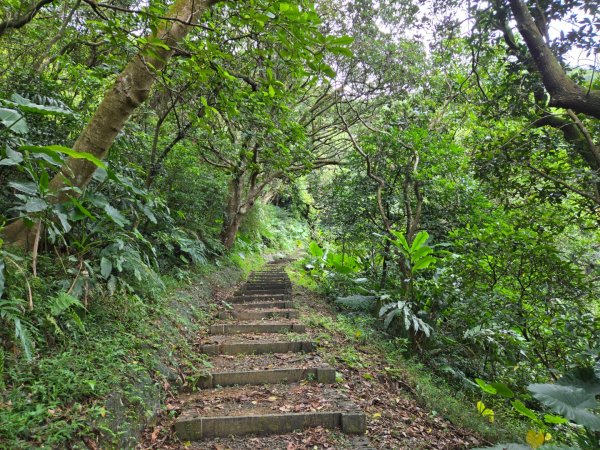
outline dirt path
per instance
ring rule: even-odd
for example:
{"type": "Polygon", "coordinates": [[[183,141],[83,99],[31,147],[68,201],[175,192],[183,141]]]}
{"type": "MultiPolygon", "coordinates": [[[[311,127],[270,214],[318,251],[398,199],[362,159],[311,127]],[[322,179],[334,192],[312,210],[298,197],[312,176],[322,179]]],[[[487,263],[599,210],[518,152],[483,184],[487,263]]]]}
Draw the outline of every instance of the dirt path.
{"type": "Polygon", "coordinates": [[[254,273],[246,284],[231,297],[223,301],[209,330],[198,338],[198,351],[209,355],[212,366],[207,374],[187,384],[189,393],[180,393],[170,400],[164,415],[156,426],[148,430],[139,448],[240,450],[245,449],[359,449],[382,448],[405,449],[450,449],[469,448],[481,443],[468,432],[454,427],[448,422],[421,408],[410,394],[410,388],[386,376],[384,355],[367,351],[328,325],[335,316],[334,312],[318,297],[298,287],[293,288],[282,264],[271,264],[263,271],[254,273]],[[347,352],[358,353],[360,362],[354,363],[344,356],[347,352]]]}

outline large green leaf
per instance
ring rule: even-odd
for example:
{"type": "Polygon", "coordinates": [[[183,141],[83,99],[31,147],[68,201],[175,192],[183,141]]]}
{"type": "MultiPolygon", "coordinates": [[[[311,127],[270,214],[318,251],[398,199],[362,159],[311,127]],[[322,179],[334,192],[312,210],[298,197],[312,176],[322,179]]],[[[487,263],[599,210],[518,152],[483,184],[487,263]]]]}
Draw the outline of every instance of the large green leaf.
{"type": "Polygon", "coordinates": [[[323,250],[315,241],[311,241],[309,245],[309,253],[313,256],[317,258],[322,258],[323,254],[324,254],[323,250]]]}
{"type": "Polygon", "coordinates": [[[79,152],[63,146],[58,145],[42,146],[25,145],[20,147],[19,149],[35,153],[42,153],[46,154],[56,161],[61,163],[62,161],[59,155],[62,154],[66,155],[75,159],[84,159],[90,162],[96,166],[103,169],[107,169],[106,164],[90,153],[84,152],[79,152]]]}
{"type": "Polygon", "coordinates": [[[8,186],[16,190],[25,194],[33,196],[38,194],[38,185],[32,182],[26,182],[12,181],[8,183],[8,186]]]}
{"type": "Polygon", "coordinates": [[[347,36],[335,37],[330,37],[329,39],[331,44],[336,45],[343,45],[343,46],[352,44],[354,42],[354,38],[346,35],[347,36]]]}
{"type": "Polygon", "coordinates": [[[373,307],[374,303],[377,298],[376,296],[367,296],[357,294],[345,297],[336,297],[335,303],[343,308],[359,311],[367,311],[373,307]]]}
{"type": "Polygon", "coordinates": [[[74,115],[73,111],[59,106],[37,104],[32,102],[28,99],[17,94],[13,94],[11,97],[12,102],[4,102],[10,105],[16,107],[22,111],[23,111],[40,115],[57,115],[70,116],[74,115]]]}
{"type": "Polygon", "coordinates": [[[25,204],[21,209],[22,209],[28,213],[32,213],[39,212],[43,211],[47,209],[49,205],[46,201],[40,198],[36,197],[31,197],[25,204]]]}
{"type": "Polygon", "coordinates": [[[475,378],[476,383],[478,384],[481,389],[485,392],[493,395],[497,394],[497,389],[484,381],[478,378],[475,378]]]}
{"type": "Polygon", "coordinates": [[[106,205],[105,205],[104,209],[110,219],[115,223],[121,227],[123,227],[129,223],[129,220],[120,213],[117,209],[112,206],[108,204],[106,205]]]}
{"type": "Polygon", "coordinates": [[[595,393],[580,387],[555,384],[531,384],[527,387],[533,394],[535,398],[545,405],[549,407],[558,414],[567,418],[577,424],[588,428],[594,431],[600,431],[600,417],[588,409],[600,409],[600,402],[597,401],[595,393]]]}
{"type": "Polygon", "coordinates": [[[515,410],[524,416],[534,421],[539,421],[538,417],[537,416],[534,411],[533,411],[527,407],[519,400],[514,400],[511,404],[515,410]]]}
{"type": "Polygon", "coordinates": [[[8,128],[12,131],[19,134],[26,134],[28,131],[27,124],[23,116],[19,111],[12,109],[4,108],[0,107],[0,122],[4,126],[8,128]]]}
{"type": "Polygon", "coordinates": [[[436,262],[436,258],[430,255],[428,255],[424,257],[415,262],[412,268],[413,271],[424,269],[436,262]]]}
{"type": "Polygon", "coordinates": [[[17,165],[23,162],[23,157],[21,153],[13,150],[7,147],[6,150],[6,154],[7,158],[0,160],[0,166],[12,166],[17,165]]]}
{"type": "Polygon", "coordinates": [[[408,256],[408,254],[410,250],[410,248],[403,233],[402,233],[398,231],[392,230],[391,233],[396,239],[392,239],[391,242],[396,246],[401,249],[405,251],[408,256]]]}
{"type": "Polygon", "coordinates": [[[431,247],[427,246],[423,246],[413,251],[411,251],[411,258],[413,262],[413,263],[424,257],[433,253],[433,249],[431,247]]]}
{"type": "Polygon", "coordinates": [[[497,393],[506,398],[510,398],[514,397],[514,392],[506,385],[502,383],[498,382],[493,382],[489,385],[496,389],[497,393]]]}
{"type": "Polygon", "coordinates": [[[384,320],[384,329],[387,329],[390,325],[392,321],[396,316],[400,314],[400,310],[398,309],[393,309],[387,314],[384,320]]]}
{"type": "Polygon", "coordinates": [[[112,265],[111,261],[104,257],[102,257],[101,260],[100,264],[101,270],[100,272],[102,277],[106,279],[109,277],[112,271],[112,265]]]}
{"type": "Polygon", "coordinates": [[[577,367],[564,374],[557,383],[560,385],[577,387],[586,390],[589,394],[600,395],[600,378],[595,372],[594,368],[590,367],[577,367]]]}
{"type": "Polygon", "coordinates": [[[13,317],[14,329],[15,336],[19,339],[22,348],[26,358],[30,362],[33,358],[33,343],[26,325],[24,325],[20,319],[16,317],[13,317]]]}
{"type": "Polygon", "coordinates": [[[544,417],[544,422],[551,424],[562,424],[567,423],[570,421],[569,420],[561,416],[545,414],[544,417]]]}
{"type": "Polygon", "coordinates": [[[429,234],[425,231],[420,231],[415,237],[412,243],[411,248],[411,253],[422,247],[425,243],[429,237],[429,234]]]}

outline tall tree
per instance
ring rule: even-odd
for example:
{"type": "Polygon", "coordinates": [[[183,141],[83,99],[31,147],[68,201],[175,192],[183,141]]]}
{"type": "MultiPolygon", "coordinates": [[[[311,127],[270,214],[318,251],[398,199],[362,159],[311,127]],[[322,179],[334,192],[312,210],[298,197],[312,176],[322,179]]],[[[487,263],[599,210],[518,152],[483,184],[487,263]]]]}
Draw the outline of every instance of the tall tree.
{"type": "MultiPolygon", "coordinates": [[[[147,99],[158,72],[164,68],[174,53],[176,45],[189,33],[202,15],[217,0],[177,0],[170,9],[165,20],[147,38],[147,43],[141,50],[125,67],[103,99],[90,121],[83,130],[73,146],[74,151],[90,153],[100,160],[104,158],[115,138],[135,110],[147,99]]],[[[69,194],[74,195],[88,184],[97,166],[86,159],[68,158],[58,173],[50,182],[49,188],[55,192],[55,202],[64,201],[69,194]]],[[[5,228],[3,232],[6,240],[10,243],[22,246],[31,247],[34,243],[32,229],[22,220],[17,220],[5,228]]]]}

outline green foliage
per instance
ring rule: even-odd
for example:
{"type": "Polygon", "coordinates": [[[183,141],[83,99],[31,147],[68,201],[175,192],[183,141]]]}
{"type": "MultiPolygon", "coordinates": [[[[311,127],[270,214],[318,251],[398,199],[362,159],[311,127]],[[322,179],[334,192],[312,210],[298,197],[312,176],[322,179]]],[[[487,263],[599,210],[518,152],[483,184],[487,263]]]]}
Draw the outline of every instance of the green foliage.
{"type": "MultiPolygon", "coordinates": [[[[600,417],[589,410],[600,411],[600,402],[597,401],[596,396],[600,394],[600,379],[593,375],[586,380],[565,378],[555,384],[529,384],[528,389],[535,398],[558,414],[592,431],[600,431],[600,417]],[[578,384],[570,384],[576,382],[578,384]]],[[[551,418],[552,423],[556,423],[556,419],[551,418]]]]}
{"type": "MultiPolygon", "coordinates": [[[[571,421],[575,424],[581,426],[584,432],[576,431],[574,435],[560,436],[564,440],[566,436],[579,444],[581,448],[598,448],[598,433],[600,424],[598,415],[592,411],[600,411],[600,403],[595,399],[600,391],[600,380],[592,368],[579,368],[562,377],[556,384],[536,383],[530,384],[527,388],[537,400],[557,414],[545,414],[540,418],[539,413],[528,407],[519,399],[514,399],[510,403],[516,413],[528,419],[534,427],[527,433],[526,441],[534,450],[553,438],[548,432],[548,427],[555,427],[571,421]]],[[[476,382],[484,393],[491,395],[499,394],[508,399],[514,398],[514,393],[505,385],[501,383],[493,383],[489,384],[479,378],[476,382]]],[[[565,431],[558,427],[557,431],[565,431]]],[[[541,448],[549,447],[545,445],[541,448]]]]}
{"type": "MultiPolygon", "coordinates": [[[[48,301],[46,312],[61,325],[60,340],[51,346],[46,342],[38,342],[35,360],[28,362],[4,349],[0,354],[4,363],[0,376],[6,387],[0,393],[4,407],[0,409],[0,434],[5,445],[12,449],[29,448],[47,445],[57,448],[77,447],[84,436],[96,437],[103,430],[114,430],[114,436],[104,436],[104,445],[121,449],[133,443],[124,441],[129,422],[144,422],[147,406],[163,400],[165,393],[161,387],[181,373],[194,378],[205,368],[204,361],[190,345],[191,339],[205,323],[213,286],[224,286],[243,275],[224,259],[219,267],[212,264],[198,282],[207,286],[207,290],[194,289],[194,296],[172,289],[151,304],[122,294],[103,298],[95,298],[84,311],[78,300],[67,294],[63,293],[48,301]],[[78,313],[85,328],[74,333],[69,324],[72,312],[78,313]]],[[[50,339],[49,328],[42,332],[50,339]]],[[[179,284],[171,282],[172,287],[179,288],[179,284]]],[[[40,311],[34,318],[45,314],[40,311]]]]}
{"type": "Polygon", "coordinates": [[[84,332],[84,324],[77,310],[84,310],[84,305],[75,297],[65,292],[61,292],[55,297],[49,300],[49,305],[50,315],[45,318],[53,325],[58,334],[62,334],[65,329],[73,328],[77,331],[84,332]],[[61,321],[63,325],[62,329],[57,320],[61,321]]]}
{"type": "Polygon", "coordinates": [[[355,276],[361,269],[362,260],[360,255],[355,256],[346,251],[337,252],[330,248],[325,249],[320,247],[317,242],[312,241],[307,245],[307,250],[309,257],[304,260],[305,268],[309,271],[311,276],[321,285],[326,293],[340,292],[339,290],[347,291],[351,290],[353,285],[360,284],[360,279],[355,276]]]}
{"type": "Polygon", "coordinates": [[[317,242],[313,241],[311,241],[309,245],[309,254],[314,257],[317,258],[321,258],[323,257],[324,253],[323,249],[319,246],[317,242]]]}
{"type": "Polygon", "coordinates": [[[497,382],[487,383],[479,378],[475,378],[475,382],[478,384],[482,391],[493,395],[498,394],[506,398],[510,398],[514,397],[514,393],[509,387],[502,383],[497,382]]]}
{"type": "Polygon", "coordinates": [[[369,296],[356,294],[351,296],[341,297],[337,297],[335,300],[335,304],[341,308],[350,310],[355,311],[360,311],[367,312],[372,311],[376,304],[377,296],[369,296]]]}
{"type": "Polygon", "coordinates": [[[406,258],[406,262],[410,269],[411,275],[418,271],[426,269],[430,266],[435,263],[437,259],[432,255],[433,249],[425,243],[429,240],[429,234],[425,231],[420,231],[414,238],[410,246],[403,233],[393,230],[391,232],[395,239],[390,239],[393,244],[401,251],[402,255],[406,258]]]}
{"type": "Polygon", "coordinates": [[[15,300],[4,300],[0,299],[0,319],[5,323],[9,324],[13,329],[13,336],[15,340],[19,342],[23,351],[25,358],[30,362],[33,358],[33,352],[34,342],[31,335],[32,327],[26,320],[24,317],[24,308],[23,301],[15,300]]]}
{"type": "MultiPolygon", "coordinates": [[[[377,319],[372,316],[349,312],[338,314],[332,318],[328,315],[311,313],[302,316],[302,320],[309,326],[322,329],[329,333],[340,333],[347,341],[346,345],[330,346],[325,345],[321,350],[325,356],[333,356],[356,368],[360,369],[369,366],[369,355],[384,358],[385,368],[378,376],[389,377],[391,382],[397,381],[409,386],[419,402],[426,407],[452,422],[476,430],[478,434],[494,441],[504,439],[514,438],[514,434],[503,428],[501,424],[491,427],[487,419],[481,421],[481,416],[467,405],[470,400],[441,378],[435,375],[415,359],[406,359],[403,348],[407,346],[402,338],[389,339],[389,334],[382,332],[377,319]]],[[[303,269],[298,267],[298,272],[303,269]]]]}
{"type": "MultiPolygon", "coordinates": [[[[386,331],[385,352],[395,355],[406,351],[409,342],[432,368],[453,383],[453,390],[473,397],[476,384],[495,400],[481,400],[481,413],[498,423],[512,407],[538,427],[525,441],[548,448],[542,427],[562,424],[560,415],[546,414],[542,420],[525,388],[534,382],[535,398],[569,418],[596,426],[589,386],[546,382],[573,367],[591,365],[599,335],[598,161],[591,142],[599,131],[596,119],[549,106],[541,78],[513,27],[511,12],[502,2],[434,2],[432,14],[423,14],[421,2],[258,2],[217,3],[176,47],[182,58],[173,58],[130,120],[121,128],[105,159],[70,149],[119,73],[140,47],[151,58],[167,45],[153,35],[167,12],[166,2],[152,1],[138,14],[103,7],[100,16],[85,4],[51,2],[23,28],[2,30],[0,52],[0,196],[0,227],[24,224],[33,254],[0,247],[0,353],[16,406],[0,423],[15,423],[12,437],[56,436],[43,444],[62,448],[72,435],[87,432],[83,417],[54,415],[60,376],[67,380],[68,398],[99,419],[106,413],[90,404],[115,377],[84,365],[77,351],[110,354],[85,345],[102,341],[119,360],[119,348],[131,349],[123,331],[99,320],[117,340],[101,340],[93,322],[119,303],[118,312],[148,314],[162,301],[165,275],[181,281],[231,248],[226,258],[247,273],[264,261],[258,253],[296,250],[300,241],[308,244],[302,281],[334,297],[336,305],[371,323],[378,314],[386,331]],[[96,166],[90,184],[52,192],[55,176],[78,177],[62,166],[68,158],[96,166]],[[413,32],[400,36],[389,31],[415,28],[433,30],[430,49],[413,32]],[[466,12],[474,28],[466,33],[456,23],[466,12]],[[57,350],[56,364],[34,364],[57,350]],[[233,246],[225,240],[229,230],[238,238],[233,246]],[[21,390],[20,382],[33,388],[33,397],[21,390]],[[37,400],[41,406],[33,412],[28,405],[37,400]],[[33,365],[17,374],[20,363],[33,365]],[[35,376],[50,380],[47,389],[35,376]]],[[[592,2],[544,2],[535,10],[537,27],[575,24],[573,30],[547,38],[570,77],[593,90],[599,85],[592,68],[570,68],[569,50],[592,51],[597,33],[591,25],[592,2]]],[[[1,20],[28,16],[29,1],[7,0],[0,7],[1,20]]],[[[341,355],[357,367],[364,362],[354,350],[341,355]]],[[[341,321],[342,331],[351,336],[353,326],[341,321]]]]}
{"type": "Polygon", "coordinates": [[[395,318],[399,318],[406,332],[412,332],[415,334],[422,333],[427,337],[429,337],[432,331],[431,326],[426,323],[420,318],[414,314],[410,307],[409,303],[400,300],[400,301],[387,304],[382,307],[379,312],[379,316],[384,318],[384,328],[388,328],[395,318]]]}

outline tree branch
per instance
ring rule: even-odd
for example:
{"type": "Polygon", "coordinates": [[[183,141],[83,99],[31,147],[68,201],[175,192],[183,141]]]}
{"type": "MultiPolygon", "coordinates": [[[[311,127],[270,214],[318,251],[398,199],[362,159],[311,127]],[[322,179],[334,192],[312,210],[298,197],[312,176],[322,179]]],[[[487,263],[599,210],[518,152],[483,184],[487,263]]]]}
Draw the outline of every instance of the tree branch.
{"type": "Polygon", "coordinates": [[[541,76],[544,85],[551,97],[550,105],[569,109],[595,117],[600,119],[600,90],[592,90],[588,92],[570,79],[541,34],[531,14],[522,0],[509,0],[510,6],[517,24],[519,31],[523,37],[536,65],[538,72],[541,76]]]}
{"type": "Polygon", "coordinates": [[[345,132],[347,133],[355,150],[362,156],[366,163],[367,167],[367,176],[377,182],[378,186],[376,194],[377,196],[377,202],[380,214],[386,230],[389,231],[391,226],[383,204],[382,193],[385,188],[386,184],[385,180],[374,173],[372,169],[372,163],[370,158],[359,145],[349,128],[346,121],[338,107],[336,109],[341,120],[345,128],[345,132]]]}
{"type": "Polygon", "coordinates": [[[18,17],[14,19],[5,21],[0,23],[0,36],[4,35],[9,29],[17,29],[22,27],[32,21],[34,17],[38,14],[42,7],[53,2],[55,0],[41,0],[36,4],[25,14],[18,17]]]}
{"type": "Polygon", "coordinates": [[[596,198],[586,192],[574,187],[559,179],[535,167],[528,162],[524,164],[533,171],[544,178],[557,184],[581,196],[590,200],[599,205],[600,205],[600,198],[596,198]]]}
{"type": "Polygon", "coordinates": [[[135,10],[114,5],[107,4],[103,3],[98,3],[93,0],[82,0],[86,3],[91,6],[94,11],[99,12],[98,8],[103,8],[126,13],[142,15],[148,17],[161,20],[176,22],[180,23],[184,25],[191,26],[207,30],[208,31],[215,31],[214,29],[194,22],[184,20],[174,17],[162,16],[153,14],[146,11],[140,10],[135,10]]]}

